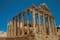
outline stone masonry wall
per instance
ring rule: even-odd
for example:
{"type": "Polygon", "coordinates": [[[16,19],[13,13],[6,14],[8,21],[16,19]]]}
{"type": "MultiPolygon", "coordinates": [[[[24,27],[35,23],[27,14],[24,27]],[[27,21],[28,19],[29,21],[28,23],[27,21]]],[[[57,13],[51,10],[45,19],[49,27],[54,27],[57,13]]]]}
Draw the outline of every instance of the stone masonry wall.
{"type": "Polygon", "coordinates": [[[40,34],[42,35],[38,34],[34,34],[36,35],[26,35],[21,37],[17,37],[11,38],[13,37],[7,38],[0,38],[0,40],[60,40],[60,36],[56,35],[46,35],[40,34]]]}
{"type": "Polygon", "coordinates": [[[0,38],[0,40],[35,40],[35,36],[33,35],[26,35],[21,37],[16,37],[12,38],[14,37],[6,38],[0,38]]]}

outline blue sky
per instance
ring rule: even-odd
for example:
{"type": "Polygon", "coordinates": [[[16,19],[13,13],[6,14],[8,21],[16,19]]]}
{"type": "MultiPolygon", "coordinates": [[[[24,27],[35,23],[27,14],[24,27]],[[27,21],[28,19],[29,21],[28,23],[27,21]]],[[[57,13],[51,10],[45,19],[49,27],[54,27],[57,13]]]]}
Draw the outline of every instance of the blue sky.
{"type": "Polygon", "coordinates": [[[6,31],[7,30],[7,26],[8,20],[11,20],[13,18],[11,17],[17,14],[21,11],[25,9],[31,5],[32,5],[32,3],[36,5],[37,6],[38,6],[42,3],[46,3],[46,4],[49,8],[53,16],[54,14],[55,18],[56,24],[58,27],[60,24],[60,0],[0,0],[0,30],[6,31]]]}

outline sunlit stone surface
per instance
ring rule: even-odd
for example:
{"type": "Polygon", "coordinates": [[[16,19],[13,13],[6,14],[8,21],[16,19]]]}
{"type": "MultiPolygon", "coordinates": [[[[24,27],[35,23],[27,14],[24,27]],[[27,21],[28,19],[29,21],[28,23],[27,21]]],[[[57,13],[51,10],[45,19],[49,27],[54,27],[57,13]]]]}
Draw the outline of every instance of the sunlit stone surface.
{"type": "MultiPolygon", "coordinates": [[[[48,8],[45,3],[42,4],[39,7],[37,7],[34,4],[32,4],[33,5],[26,9],[27,9],[19,13],[19,14],[17,14],[16,16],[13,16],[12,20],[8,22],[7,38],[5,38],[5,40],[58,40],[59,38],[57,33],[57,28],[56,27],[55,19],[54,16],[53,17],[49,9],[48,8]],[[29,14],[32,14],[29,16],[29,14]],[[25,16],[25,14],[27,15],[25,16]],[[30,18],[31,18],[31,21],[30,18]],[[26,16],[28,16],[26,17],[26,16]],[[31,12],[31,13],[30,13],[31,12]]],[[[3,38],[2,40],[4,40],[3,38]]]]}

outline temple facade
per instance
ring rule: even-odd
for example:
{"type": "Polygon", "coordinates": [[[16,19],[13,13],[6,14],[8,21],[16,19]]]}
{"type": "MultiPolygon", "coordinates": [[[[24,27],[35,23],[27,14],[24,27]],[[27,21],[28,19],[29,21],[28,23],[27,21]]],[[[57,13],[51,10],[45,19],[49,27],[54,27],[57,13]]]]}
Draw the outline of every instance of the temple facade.
{"type": "Polygon", "coordinates": [[[37,34],[50,35],[55,35],[57,31],[55,30],[57,30],[56,27],[55,19],[53,15],[52,15],[50,11],[46,5],[47,4],[42,3],[44,4],[42,4],[39,6],[38,7],[33,4],[29,7],[26,9],[22,11],[18,14],[15,16],[13,16],[11,21],[8,21],[8,27],[7,34],[8,32],[7,36],[10,37],[22,36],[30,34],[37,34]]]}

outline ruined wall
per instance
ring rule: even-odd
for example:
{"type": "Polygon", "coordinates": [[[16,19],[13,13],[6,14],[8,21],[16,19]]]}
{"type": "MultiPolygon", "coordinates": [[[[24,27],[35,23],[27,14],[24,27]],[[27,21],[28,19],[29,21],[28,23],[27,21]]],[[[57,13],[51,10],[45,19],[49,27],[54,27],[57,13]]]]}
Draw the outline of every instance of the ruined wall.
{"type": "Polygon", "coordinates": [[[33,35],[24,35],[26,36],[18,37],[14,37],[4,38],[0,38],[0,40],[35,40],[35,36],[33,35]]]}
{"type": "Polygon", "coordinates": [[[40,34],[42,35],[38,34],[34,34],[36,35],[27,35],[18,37],[14,37],[4,38],[0,38],[0,40],[60,40],[60,37],[56,35],[46,35],[40,34]]]}

